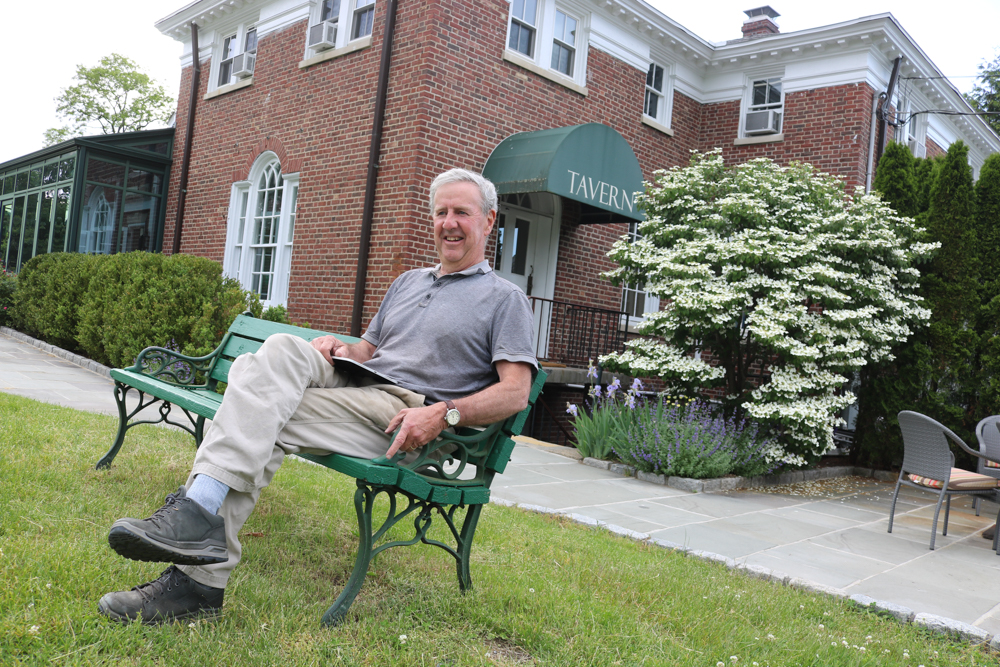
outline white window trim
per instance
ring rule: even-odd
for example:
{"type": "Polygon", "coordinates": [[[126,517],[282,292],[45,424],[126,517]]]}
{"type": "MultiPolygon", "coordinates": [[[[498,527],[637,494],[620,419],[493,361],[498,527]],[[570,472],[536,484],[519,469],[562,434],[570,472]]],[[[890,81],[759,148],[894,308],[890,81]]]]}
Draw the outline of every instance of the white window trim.
{"type": "Polygon", "coordinates": [[[504,59],[572,89],[582,94],[586,94],[587,69],[587,59],[589,48],[590,18],[591,13],[584,6],[564,0],[538,0],[536,11],[536,27],[534,55],[530,57],[509,48],[510,31],[513,14],[513,4],[509,3],[507,26],[504,44],[504,59]],[[570,78],[551,67],[554,36],[555,14],[557,8],[578,21],[576,38],[573,74],[570,78]]]}
{"type": "MultiPolygon", "coordinates": [[[[231,74],[229,83],[220,85],[219,80],[220,71],[224,57],[223,50],[226,38],[235,34],[237,43],[241,50],[236,52],[234,56],[240,54],[245,47],[247,32],[258,27],[256,21],[247,21],[223,30],[215,30],[215,42],[212,47],[212,55],[208,91],[204,99],[249,86],[253,80],[253,75],[242,79],[235,79],[231,74]]],[[[259,41],[261,36],[258,29],[257,39],[258,47],[255,52],[259,51],[259,41]]]]}
{"type": "MultiPolygon", "coordinates": [[[[309,46],[309,29],[320,23],[320,19],[322,12],[322,2],[318,0],[311,0],[311,5],[307,30],[305,36],[304,57],[299,66],[304,67],[370,46],[371,42],[371,32],[356,39],[351,39],[354,29],[354,23],[358,0],[342,0],[337,21],[337,29],[336,46],[331,49],[317,49],[309,46]]],[[[377,1],[371,5],[377,7],[377,1]]]]}
{"type": "MultiPolygon", "coordinates": [[[[256,202],[257,186],[265,167],[279,160],[273,152],[268,151],[259,156],[251,169],[248,180],[232,184],[227,226],[227,233],[223,264],[224,274],[239,281],[243,288],[249,290],[252,285],[251,271],[253,258],[248,251],[253,233],[252,216],[251,212],[256,202]],[[243,233],[243,238],[239,238],[240,217],[247,212],[243,233]],[[246,210],[242,207],[244,193],[247,197],[246,210]],[[241,245],[241,251],[237,257],[236,245],[241,245]]],[[[271,297],[261,302],[264,307],[280,305],[287,306],[291,258],[294,246],[294,238],[289,238],[288,233],[294,234],[294,224],[289,225],[292,217],[297,217],[293,208],[298,198],[291,195],[299,187],[299,174],[282,174],[282,206],[279,216],[278,240],[276,248],[271,297]]]]}
{"type": "Polygon", "coordinates": [[[784,67],[776,70],[772,69],[744,74],[744,94],[741,104],[737,145],[756,143],[766,143],[783,140],[783,134],[785,119],[785,111],[786,91],[784,67]],[[779,132],[774,134],[746,135],[746,121],[747,113],[751,111],[754,81],[777,78],[781,80],[781,105],[779,109],[781,116],[781,126],[779,132]]]}
{"type": "MultiPolygon", "coordinates": [[[[673,136],[672,125],[672,112],[674,93],[674,81],[676,77],[676,67],[661,58],[655,58],[649,63],[660,66],[663,70],[663,89],[660,93],[661,101],[656,116],[650,116],[645,113],[645,94],[647,87],[644,80],[642,102],[641,100],[643,121],[652,127],[673,136]]],[[[647,65],[647,75],[649,68],[647,65]]]]}

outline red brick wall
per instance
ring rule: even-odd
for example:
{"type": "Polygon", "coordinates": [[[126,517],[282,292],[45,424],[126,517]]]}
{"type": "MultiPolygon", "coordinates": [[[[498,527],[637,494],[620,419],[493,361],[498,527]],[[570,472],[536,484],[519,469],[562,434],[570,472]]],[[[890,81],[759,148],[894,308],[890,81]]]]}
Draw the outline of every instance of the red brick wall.
{"type": "MultiPolygon", "coordinates": [[[[593,122],[604,123],[619,132],[634,150],[647,179],[655,169],[688,163],[690,149],[720,146],[730,163],[765,155],[782,162],[803,158],[857,186],[864,182],[872,90],[866,85],[842,86],[787,95],[783,142],[734,147],[739,121],[739,102],[702,105],[680,93],[673,95],[672,138],[640,122],[645,73],[593,48],[588,52],[586,97],[503,60],[508,4],[505,0],[412,2],[403,0],[399,7],[375,205],[364,312],[365,325],[392,279],[405,270],[436,261],[426,202],[427,185],[436,173],[456,165],[481,170],[494,147],[512,133],[593,122]]],[[[301,173],[289,300],[290,316],[328,330],[346,331],[349,327],[371,127],[386,3],[377,3],[372,47],[300,70],[307,21],[261,38],[252,86],[204,101],[211,64],[203,65],[181,250],[222,261],[231,184],[246,177],[251,164],[266,149],[279,155],[284,173],[301,173]]],[[[605,255],[625,225],[576,225],[574,204],[565,201],[554,298],[617,309],[621,291],[597,276],[613,266],[605,255]]],[[[175,141],[179,152],[184,143],[191,68],[183,71],[175,141]]],[[[175,177],[170,184],[164,246],[171,248],[179,183],[175,177]]]]}
{"type": "MultiPolygon", "coordinates": [[[[436,261],[426,202],[426,189],[434,175],[455,165],[481,170],[494,147],[509,134],[589,122],[603,122],[620,132],[633,148],[647,177],[655,169],[686,161],[688,149],[696,147],[700,106],[679,94],[675,102],[673,138],[640,123],[645,73],[592,48],[588,57],[588,91],[586,97],[503,60],[508,3],[498,0],[472,5],[458,0],[422,4],[404,1],[399,6],[375,208],[364,315],[366,324],[392,279],[404,270],[436,261]]],[[[211,65],[203,64],[181,251],[223,260],[229,190],[235,180],[244,179],[252,163],[265,147],[278,154],[285,174],[296,168],[301,175],[289,298],[290,315],[322,328],[343,331],[349,326],[372,115],[386,3],[377,4],[373,47],[303,69],[296,67],[303,54],[306,21],[260,39],[252,86],[204,101],[211,65]]],[[[556,295],[617,309],[621,292],[596,276],[611,265],[604,255],[624,226],[562,224],[556,295]]],[[[183,73],[177,121],[176,146],[184,146],[190,69],[183,73]]],[[[178,188],[176,179],[170,189],[164,247],[171,247],[178,188]]]]}
{"type": "Polygon", "coordinates": [[[873,91],[867,84],[850,84],[786,94],[782,132],[784,140],[777,142],[735,146],[733,141],[738,137],[740,118],[740,101],[734,101],[705,105],[702,111],[702,128],[699,143],[702,150],[721,148],[727,163],[734,164],[760,157],[768,157],[783,165],[793,160],[809,162],[822,171],[844,178],[849,192],[865,183],[873,91]]]}

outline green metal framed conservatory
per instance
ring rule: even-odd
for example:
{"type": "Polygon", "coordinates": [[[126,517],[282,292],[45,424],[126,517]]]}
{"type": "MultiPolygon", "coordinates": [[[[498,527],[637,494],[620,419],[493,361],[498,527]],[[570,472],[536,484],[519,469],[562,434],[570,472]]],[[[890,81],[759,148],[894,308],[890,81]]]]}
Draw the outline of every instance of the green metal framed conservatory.
{"type": "Polygon", "coordinates": [[[166,129],[75,138],[16,159],[0,164],[0,266],[16,273],[29,258],[50,252],[77,252],[105,254],[135,250],[161,251],[167,185],[172,158],[174,129],[166,129]]]}

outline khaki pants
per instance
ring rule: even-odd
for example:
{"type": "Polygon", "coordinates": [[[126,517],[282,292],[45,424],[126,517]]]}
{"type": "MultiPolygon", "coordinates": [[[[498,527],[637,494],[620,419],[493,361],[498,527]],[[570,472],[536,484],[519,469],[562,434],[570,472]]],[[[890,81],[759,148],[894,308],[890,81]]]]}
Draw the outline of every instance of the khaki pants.
{"type": "Polygon", "coordinates": [[[386,454],[390,440],[384,429],[402,408],[423,406],[424,395],[390,385],[358,386],[336,371],[308,342],[285,333],[269,337],[257,353],[238,356],[231,369],[225,397],[197,453],[187,484],[189,488],[196,474],[207,474],[231,487],[218,513],[225,519],[229,560],[209,566],[180,566],[181,570],[197,582],[224,589],[230,574],[242,558],[238,533],[253,510],[262,489],[267,487],[287,453],[336,453],[363,458],[372,458],[386,454]]]}

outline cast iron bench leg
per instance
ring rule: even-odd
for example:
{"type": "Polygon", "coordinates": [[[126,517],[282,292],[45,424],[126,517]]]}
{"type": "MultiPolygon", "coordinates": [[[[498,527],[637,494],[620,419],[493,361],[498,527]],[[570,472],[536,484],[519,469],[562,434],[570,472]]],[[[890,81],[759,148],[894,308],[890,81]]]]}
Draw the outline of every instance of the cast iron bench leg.
{"type": "Polygon", "coordinates": [[[466,592],[472,589],[472,584],[470,568],[471,549],[476,528],[483,506],[478,504],[469,506],[462,527],[456,560],[458,580],[461,592],[466,592]]]}
{"type": "MultiPolygon", "coordinates": [[[[109,467],[120,449],[123,443],[126,432],[132,426],[128,423],[131,416],[127,413],[126,398],[128,391],[134,388],[117,381],[115,383],[115,398],[119,415],[119,425],[116,437],[111,447],[108,451],[98,462],[95,466],[98,470],[109,467]]],[[[136,389],[139,395],[139,403],[142,404],[144,393],[136,389]]]]}

